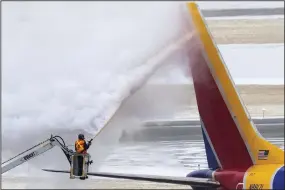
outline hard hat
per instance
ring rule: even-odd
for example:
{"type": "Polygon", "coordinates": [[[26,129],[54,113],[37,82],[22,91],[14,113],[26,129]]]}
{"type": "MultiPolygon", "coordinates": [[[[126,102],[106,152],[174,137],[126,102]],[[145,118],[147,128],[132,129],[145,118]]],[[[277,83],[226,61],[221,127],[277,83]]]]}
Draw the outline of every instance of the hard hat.
{"type": "Polygon", "coordinates": [[[78,137],[78,139],[84,140],[84,135],[83,134],[79,134],[78,137]]]}

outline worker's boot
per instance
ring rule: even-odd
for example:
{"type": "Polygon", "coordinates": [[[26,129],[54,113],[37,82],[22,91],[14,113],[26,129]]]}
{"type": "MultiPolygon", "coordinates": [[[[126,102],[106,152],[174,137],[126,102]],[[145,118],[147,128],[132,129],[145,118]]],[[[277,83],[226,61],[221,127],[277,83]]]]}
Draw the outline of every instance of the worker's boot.
{"type": "Polygon", "coordinates": [[[80,180],[85,180],[87,178],[85,177],[80,177],[80,180]]]}

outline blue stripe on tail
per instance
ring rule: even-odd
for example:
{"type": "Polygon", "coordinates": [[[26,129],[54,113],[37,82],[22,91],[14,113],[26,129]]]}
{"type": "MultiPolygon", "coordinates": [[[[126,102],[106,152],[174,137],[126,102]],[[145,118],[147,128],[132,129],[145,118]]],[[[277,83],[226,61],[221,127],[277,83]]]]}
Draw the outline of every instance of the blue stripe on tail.
{"type": "MultiPolygon", "coordinates": [[[[202,127],[203,140],[204,140],[206,155],[209,169],[215,170],[220,167],[219,166],[212,149],[206,136],[203,128],[205,127],[202,127]]],[[[200,123],[203,125],[203,122],[200,123]]]]}

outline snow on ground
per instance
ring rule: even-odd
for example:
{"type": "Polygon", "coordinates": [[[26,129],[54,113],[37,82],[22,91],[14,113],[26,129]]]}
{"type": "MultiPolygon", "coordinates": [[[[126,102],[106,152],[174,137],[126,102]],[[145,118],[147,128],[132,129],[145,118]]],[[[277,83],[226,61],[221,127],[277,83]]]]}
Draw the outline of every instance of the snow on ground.
{"type": "Polygon", "coordinates": [[[256,44],[236,44],[232,45],[219,45],[219,49],[233,77],[236,84],[284,84],[284,44],[262,44],[264,45],[256,44]]]}
{"type": "MultiPolygon", "coordinates": [[[[265,84],[269,85],[284,84],[284,44],[229,44],[225,45],[218,45],[219,50],[228,68],[233,79],[236,84],[265,84]]],[[[189,78],[185,78],[183,67],[176,67],[173,65],[168,67],[168,69],[164,71],[164,73],[155,78],[151,79],[150,83],[157,83],[180,84],[186,84],[190,82],[189,78]]]]}

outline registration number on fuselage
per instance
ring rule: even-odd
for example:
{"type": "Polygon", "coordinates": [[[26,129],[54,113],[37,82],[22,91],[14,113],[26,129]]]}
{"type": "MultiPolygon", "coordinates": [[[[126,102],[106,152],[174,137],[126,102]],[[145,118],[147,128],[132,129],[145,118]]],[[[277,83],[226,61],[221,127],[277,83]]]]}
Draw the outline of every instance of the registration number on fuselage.
{"type": "Polygon", "coordinates": [[[263,184],[250,184],[250,185],[249,189],[252,190],[258,189],[259,190],[263,189],[263,184]]]}

